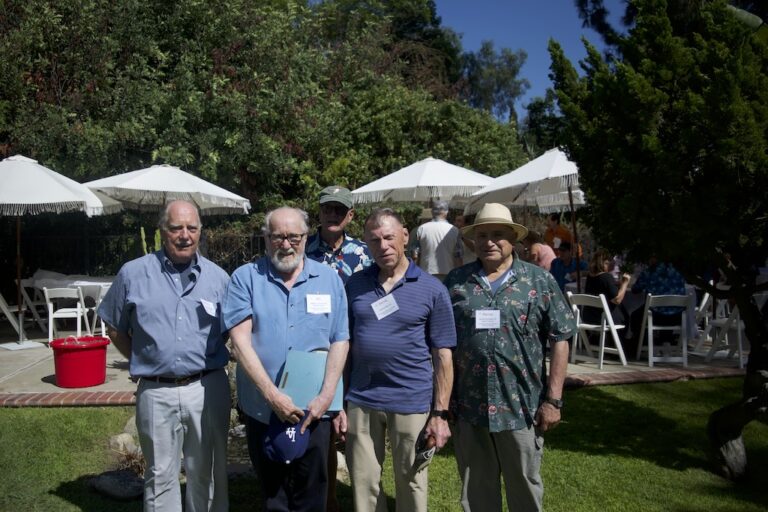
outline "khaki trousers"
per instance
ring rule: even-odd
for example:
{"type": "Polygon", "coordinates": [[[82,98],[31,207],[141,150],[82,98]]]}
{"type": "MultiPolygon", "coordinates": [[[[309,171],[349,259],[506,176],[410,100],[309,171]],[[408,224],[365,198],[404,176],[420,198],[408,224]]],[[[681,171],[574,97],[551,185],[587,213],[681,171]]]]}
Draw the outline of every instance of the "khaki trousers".
{"type": "Polygon", "coordinates": [[[388,434],[392,454],[396,496],[396,510],[406,512],[427,512],[428,491],[428,467],[414,475],[412,468],[415,457],[415,445],[419,434],[427,422],[428,413],[410,414],[396,414],[359,406],[350,403],[347,411],[348,425],[346,452],[352,486],[354,507],[357,512],[387,512],[386,498],[381,485],[382,469],[385,457],[385,438],[388,434]]]}
{"type": "Polygon", "coordinates": [[[454,443],[458,468],[462,481],[462,506],[465,512],[502,512],[502,506],[500,477],[504,478],[508,510],[512,512],[530,512],[542,510],[543,486],[540,471],[543,449],[543,438],[537,435],[532,427],[527,429],[490,433],[487,428],[476,427],[464,421],[459,420],[454,429],[454,443]]]}

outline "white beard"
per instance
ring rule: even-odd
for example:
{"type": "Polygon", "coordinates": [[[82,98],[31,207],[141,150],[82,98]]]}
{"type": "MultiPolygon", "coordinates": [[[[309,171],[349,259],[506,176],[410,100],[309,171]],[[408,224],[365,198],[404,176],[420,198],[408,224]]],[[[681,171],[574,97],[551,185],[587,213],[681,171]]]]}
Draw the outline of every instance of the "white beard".
{"type": "Polygon", "coordinates": [[[281,273],[291,273],[298,267],[301,261],[302,254],[292,248],[284,252],[282,249],[278,249],[271,255],[271,261],[274,267],[281,273]],[[294,256],[290,259],[286,258],[286,256],[290,256],[294,256]],[[280,258],[282,255],[283,259],[280,258]]]}

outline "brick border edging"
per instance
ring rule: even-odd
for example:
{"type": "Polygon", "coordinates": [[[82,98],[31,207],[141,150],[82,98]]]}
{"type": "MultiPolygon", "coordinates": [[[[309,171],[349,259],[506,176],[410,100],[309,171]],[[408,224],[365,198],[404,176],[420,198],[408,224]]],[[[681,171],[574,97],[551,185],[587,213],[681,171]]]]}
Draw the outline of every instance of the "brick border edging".
{"type": "Polygon", "coordinates": [[[674,368],[667,368],[651,371],[637,371],[606,373],[597,373],[568,375],[565,380],[564,386],[567,390],[590,386],[617,385],[637,383],[668,382],[683,380],[706,379],[728,377],[743,377],[746,373],[745,369],[712,367],[704,369],[674,368]]]}
{"type": "Polygon", "coordinates": [[[135,404],[135,391],[67,391],[65,392],[33,393],[8,393],[0,394],[0,407],[18,408],[23,407],[66,407],[89,406],[127,406],[135,404]]]}
{"type": "MultiPolygon", "coordinates": [[[[636,371],[605,373],[592,373],[567,375],[564,385],[566,389],[574,389],[591,386],[616,385],[637,383],[668,382],[681,380],[704,379],[726,377],[742,377],[746,374],[744,369],[712,367],[704,369],[672,368],[662,368],[652,371],[636,371]]],[[[16,408],[23,407],[76,407],[99,406],[128,406],[135,405],[135,391],[66,391],[64,392],[0,393],[0,407],[16,408]]]]}

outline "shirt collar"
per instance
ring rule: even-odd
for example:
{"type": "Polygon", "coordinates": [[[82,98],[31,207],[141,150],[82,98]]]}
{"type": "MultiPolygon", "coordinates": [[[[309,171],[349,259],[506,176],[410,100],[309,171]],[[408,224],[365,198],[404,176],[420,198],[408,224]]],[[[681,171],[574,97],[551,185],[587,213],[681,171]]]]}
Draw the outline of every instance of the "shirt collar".
{"type": "MultiPolygon", "coordinates": [[[[176,270],[174,264],[170,259],[167,254],[164,248],[162,248],[155,253],[165,268],[176,270]]],[[[199,252],[196,252],[191,263],[191,268],[199,272],[201,268],[200,263],[200,257],[199,252]]]]}
{"type": "MultiPolygon", "coordinates": [[[[405,272],[404,279],[407,281],[416,281],[422,275],[423,271],[414,261],[409,258],[409,265],[405,272]]],[[[370,266],[362,271],[370,274],[372,278],[378,281],[378,276],[380,271],[380,267],[373,261],[370,266]]]]}

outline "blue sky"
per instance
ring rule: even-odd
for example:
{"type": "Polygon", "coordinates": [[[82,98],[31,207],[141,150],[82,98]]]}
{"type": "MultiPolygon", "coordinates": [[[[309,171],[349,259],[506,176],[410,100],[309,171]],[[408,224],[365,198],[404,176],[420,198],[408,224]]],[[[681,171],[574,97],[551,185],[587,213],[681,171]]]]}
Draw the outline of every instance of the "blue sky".
{"type": "MultiPolygon", "coordinates": [[[[573,0],[436,0],[437,12],[442,19],[442,26],[451,28],[460,34],[464,51],[476,51],[484,40],[492,40],[498,50],[504,46],[513,50],[523,49],[529,55],[521,71],[521,76],[529,80],[531,87],[517,108],[521,120],[524,114],[522,107],[534,97],[543,96],[547,87],[552,86],[548,76],[551,61],[547,49],[548,39],[553,38],[563,46],[566,55],[578,69],[577,62],[585,57],[586,53],[580,39],[582,34],[598,48],[603,48],[599,35],[590,29],[583,29],[573,0]]],[[[613,16],[622,14],[624,6],[622,0],[605,0],[605,4],[613,16]]]]}

